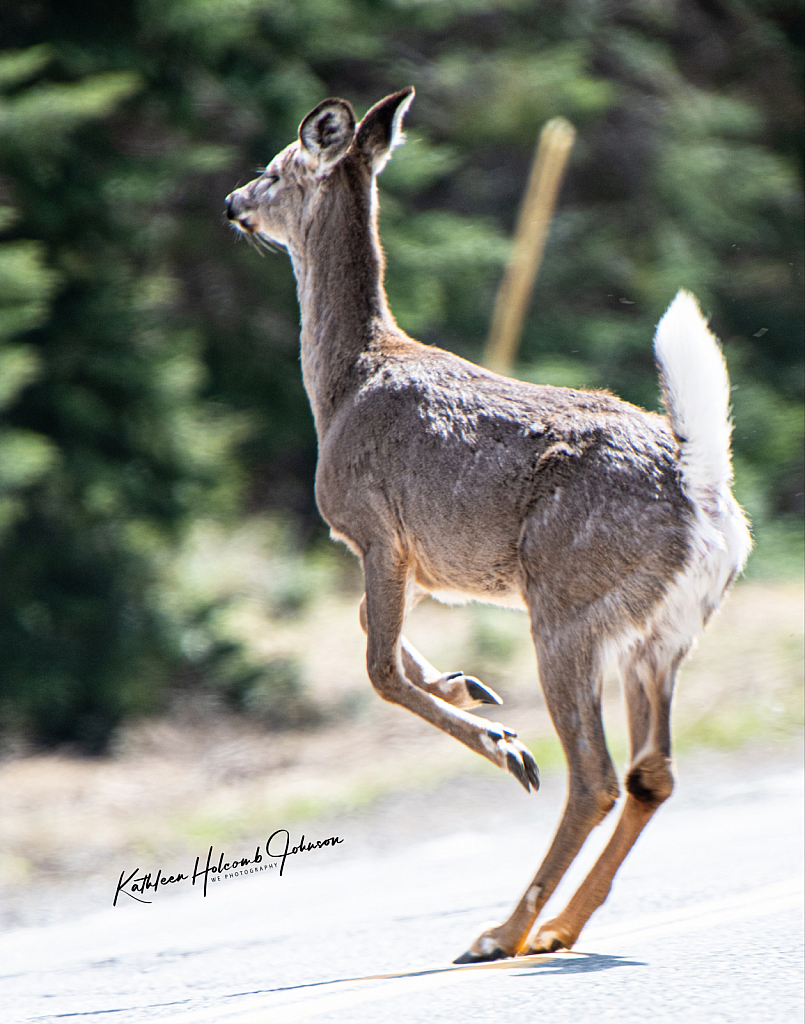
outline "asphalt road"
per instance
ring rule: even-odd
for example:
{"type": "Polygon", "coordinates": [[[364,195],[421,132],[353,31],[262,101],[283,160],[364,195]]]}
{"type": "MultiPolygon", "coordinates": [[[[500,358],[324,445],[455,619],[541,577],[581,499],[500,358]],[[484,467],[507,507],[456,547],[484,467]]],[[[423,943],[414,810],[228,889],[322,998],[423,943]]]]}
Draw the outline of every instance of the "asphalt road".
{"type": "MultiPolygon", "coordinates": [[[[306,827],[305,844],[337,836],[344,842],[288,856],[280,876],[281,859],[265,853],[265,839],[284,823],[267,823],[261,863],[244,867],[247,873],[208,883],[207,896],[187,878],[141,893],[143,904],[122,891],[114,908],[110,905],[122,871],[158,872],[160,864],[109,864],[108,908],[44,927],[18,929],[0,934],[0,1019],[5,1022],[220,1024],[286,1024],[306,1020],[335,1024],[548,1020],[553,1024],[593,1022],[800,1022],[803,1018],[803,785],[801,765],[791,761],[710,760],[682,765],[677,792],[653,820],[617,877],[610,899],[589,924],[573,953],[457,968],[450,964],[490,919],[502,919],[529,880],[552,833],[563,797],[563,778],[548,778],[538,795],[519,793],[514,780],[459,779],[438,789],[391,798],[377,809],[306,827]]],[[[607,836],[602,825],[564,888],[565,898],[607,836]]],[[[215,849],[211,861],[254,858],[255,842],[215,849]]],[[[300,829],[289,825],[291,849],[301,841],[300,829]]],[[[278,833],[269,851],[281,853],[285,834],[278,833]]],[[[199,867],[206,866],[207,847],[199,849],[199,867]]]]}

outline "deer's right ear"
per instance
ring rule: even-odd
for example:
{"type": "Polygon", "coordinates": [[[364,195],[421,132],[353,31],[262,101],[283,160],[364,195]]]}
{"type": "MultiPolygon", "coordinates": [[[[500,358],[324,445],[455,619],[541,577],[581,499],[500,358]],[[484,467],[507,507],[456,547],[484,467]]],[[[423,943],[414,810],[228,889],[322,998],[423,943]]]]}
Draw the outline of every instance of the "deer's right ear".
{"type": "Polygon", "coordinates": [[[411,86],[382,99],[369,110],[358,126],[356,144],[370,157],[373,173],[380,173],[391,155],[392,150],[404,140],[401,128],[403,118],[414,97],[415,87],[411,86]]]}
{"type": "Polygon", "coordinates": [[[315,173],[319,175],[326,173],[348,150],[353,140],[355,131],[355,117],[351,105],[345,100],[335,98],[325,100],[310,112],[301,123],[299,130],[299,138],[302,150],[308,159],[315,173]]]}

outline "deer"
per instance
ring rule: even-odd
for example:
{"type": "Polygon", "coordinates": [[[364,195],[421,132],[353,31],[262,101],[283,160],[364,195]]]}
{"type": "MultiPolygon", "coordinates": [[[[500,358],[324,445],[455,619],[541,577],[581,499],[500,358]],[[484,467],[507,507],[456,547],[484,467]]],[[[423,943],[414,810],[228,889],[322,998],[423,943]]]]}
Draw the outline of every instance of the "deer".
{"type": "Polygon", "coordinates": [[[335,540],[343,542],[362,562],[365,590],[358,613],[367,639],[366,672],[380,697],[415,714],[515,777],[528,792],[540,786],[535,758],[514,732],[471,711],[503,701],[475,677],[436,669],[401,633],[407,613],[427,595],[449,605],[480,601],[528,612],[542,692],[567,762],[567,796],[561,819],[538,871],[506,921],[487,927],[453,963],[463,964],[571,949],[592,913],[605,901],[616,872],[646,824],[673,790],[669,708],[679,665],[743,568],[752,546],[748,521],[732,494],[730,388],[724,356],[693,295],[680,290],[657,326],[654,348],[665,415],[645,411],[603,390],[580,390],[528,383],[496,374],[447,351],[411,339],[396,324],[384,291],[384,257],[378,233],[377,177],[403,138],[402,120],[414,97],[413,86],[383,98],[358,122],[348,100],[327,98],[302,119],[297,139],[275,156],[258,177],[225,197],[229,224],[257,245],[285,250],[292,262],[301,314],[301,368],[318,435],[315,501],[335,540]],[[613,808],[621,793],[604,734],[601,709],[602,677],[608,664],[617,666],[625,699],[630,749],[622,807],[610,840],[565,908],[550,920],[538,921],[543,907],[591,832],[613,808]]]}

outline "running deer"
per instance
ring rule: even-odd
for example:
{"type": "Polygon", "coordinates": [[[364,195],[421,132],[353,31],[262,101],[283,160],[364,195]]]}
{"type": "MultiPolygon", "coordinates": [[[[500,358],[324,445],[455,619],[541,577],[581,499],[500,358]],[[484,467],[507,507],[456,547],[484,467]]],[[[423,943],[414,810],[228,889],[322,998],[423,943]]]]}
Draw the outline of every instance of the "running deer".
{"type": "Polygon", "coordinates": [[[569,780],[566,806],[555,836],[532,882],[507,920],[482,932],[456,964],[572,948],[588,918],[606,899],[615,873],[646,823],[673,789],[669,716],[674,679],[680,663],[747,559],[751,544],[747,521],[731,494],[729,384],[723,357],[692,295],[680,291],[656,329],[655,350],[667,417],[644,411],[608,393],[535,385],[497,375],[438,348],[412,341],[395,323],[384,292],[384,259],[378,235],[376,177],[402,139],[401,122],[415,92],[409,87],[378,102],[357,125],[350,103],[336,98],[323,101],[301,123],[297,140],[277,155],[258,178],[227,196],[226,213],[233,226],[259,244],[285,248],[292,259],[301,310],[301,363],[319,442],[315,498],[334,538],[344,542],[362,562],[366,586],[359,617],[367,638],[367,673],[381,698],[403,706],[515,776],[526,789],[539,787],[538,766],[514,732],[468,712],[479,704],[501,704],[497,694],[470,675],[437,670],[401,634],[406,613],[426,595],[451,604],[473,600],[528,610],[544,697],[567,758],[569,780]],[[563,912],[535,927],[539,913],[590,833],[614,807],[620,788],[605,742],[600,707],[603,668],[609,659],[617,661],[625,694],[631,749],[623,808],[608,845],[563,912]]]}

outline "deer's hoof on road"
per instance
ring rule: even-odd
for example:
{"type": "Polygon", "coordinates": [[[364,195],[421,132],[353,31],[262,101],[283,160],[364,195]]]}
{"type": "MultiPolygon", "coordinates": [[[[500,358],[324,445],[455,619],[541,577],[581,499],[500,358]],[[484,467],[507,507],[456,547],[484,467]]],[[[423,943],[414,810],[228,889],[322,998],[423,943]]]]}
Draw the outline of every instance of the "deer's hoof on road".
{"type": "Polygon", "coordinates": [[[521,955],[533,955],[556,952],[562,949],[570,949],[573,945],[577,936],[571,935],[568,929],[562,927],[558,919],[553,919],[542,924],[521,955]]]}
{"type": "Polygon", "coordinates": [[[501,926],[495,924],[487,927],[473,943],[467,951],[452,962],[456,964],[466,964],[493,961],[512,957],[513,953],[505,950],[500,944],[500,934],[501,926]]]}

